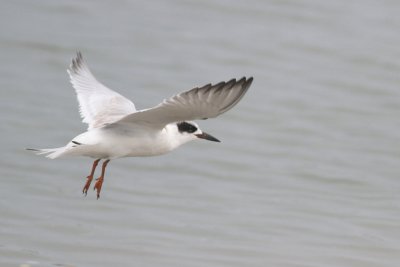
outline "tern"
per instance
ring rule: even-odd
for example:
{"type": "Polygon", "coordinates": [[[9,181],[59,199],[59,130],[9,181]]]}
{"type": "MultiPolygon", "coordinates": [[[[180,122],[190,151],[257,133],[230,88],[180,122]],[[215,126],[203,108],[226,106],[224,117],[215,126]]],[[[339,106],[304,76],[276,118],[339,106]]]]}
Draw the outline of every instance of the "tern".
{"type": "Polygon", "coordinates": [[[193,120],[197,120],[217,117],[230,109],[238,103],[248,90],[254,78],[231,79],[227,82],[222,82],[215,84],[209,84],[180,93],[164,100],[155,107],[136,111],[135,105],[128,99],[100,83],[94,76],[80,53],[79,51],[67,71],[72,85],[76,92],[79,105],[79,111],[84,123],[88,124],[88,130],[73,138],[69,143],[62,147],[43,149],[28,149],[52,159],[67,156],[85,156],[95,159],[82,191],[86,195],[93,179],[98,163],[103,159],[101,174],[96,180],[94,187],[99,199],[107,165],[112,160],[124,157],[154,156],[167,153],[190,141],[198,139],[220,142],[218,139],[203,131],[199,127],[193,120]]]}

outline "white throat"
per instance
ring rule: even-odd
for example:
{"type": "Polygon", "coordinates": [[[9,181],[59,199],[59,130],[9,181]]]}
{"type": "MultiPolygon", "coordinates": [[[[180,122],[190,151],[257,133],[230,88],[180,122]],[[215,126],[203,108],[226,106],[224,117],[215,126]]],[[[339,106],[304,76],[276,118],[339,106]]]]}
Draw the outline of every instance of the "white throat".
{"type": "Polygon", "coordinates": [[[171,147],[171,151],[172,150],[186,143],[197,139],[197,138],[194,134],[186,133],[179,132],[178,128],[176,124],[177,123],[173,123],[166,125],[166,126],[163,131],[164,133],[165,131],[166,138],[171,147]]]}

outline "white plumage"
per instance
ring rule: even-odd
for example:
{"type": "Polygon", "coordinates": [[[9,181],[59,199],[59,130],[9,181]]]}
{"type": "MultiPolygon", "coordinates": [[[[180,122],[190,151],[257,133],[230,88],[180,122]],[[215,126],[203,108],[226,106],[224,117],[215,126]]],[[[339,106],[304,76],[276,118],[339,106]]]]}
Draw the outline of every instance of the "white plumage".
{"type": "Polygon", "coordinates": [[[73,59],[70,67],[67,71],[70,77],[70,80],[76,92],[79,103],[79,110],[84,122],[88,124],[88,130],[101,127],[105,125],[113,122],[127,115],[136,111],[134,104],[128,99],[98,82],[89,69],[84,61],[80,52],[78,52],[76,59],[73,59]]]}
{"type": "Polygon", "coordinates": [[[253,78],[243,78],[239,80],[233,79],[227,82],[223,82],[213,85],[209,84],[183,92],[165,100],[155,107],[137,111],[134,105],[131,101],[100,83],[93,75],[86,64],[79,51],[68,70],[71,82],[76,92],[79,104],[80,112],[83,122],[88,124],[88,130],[72,139],[68,144],[63,147],[50,149],[32,149],[38,154],[43,154],[52,159],[67,155],[74,156],[88,156],[96,159],[83,191],[86,195],[96,167],[100,159],[104,159],[102,173],[95,185],[99,197],[105,169],[110,159],[132,156],[154,156],[169,152],[185,143],[199,138],[219,142],[219,140],[200,130],[197,124],[190,121],[199,119],[214,118],[227,111],[237,104],[247,91],[252,82],[253,78]]]}

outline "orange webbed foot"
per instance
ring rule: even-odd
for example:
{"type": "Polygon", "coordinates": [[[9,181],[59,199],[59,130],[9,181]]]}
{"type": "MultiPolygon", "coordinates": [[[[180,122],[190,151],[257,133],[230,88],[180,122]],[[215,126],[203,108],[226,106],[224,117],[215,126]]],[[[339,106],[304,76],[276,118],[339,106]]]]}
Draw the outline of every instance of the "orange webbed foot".
{"type": "Polygon", "coordinates": [[[82,192],[86,197],[87,193],[87,192],[90,187],[91,181],[92,183],[94,173],[99,161],[101,160],[99,159],[98,159],[94,161],[92,167],[91,173],[87,176],[87,179],[84,187],[82,191],[82,192]]]}
{"type": "Polygon", "coordinates": [[[92,183],[93,176],[89,176],[91,175],[87,176],[87,180],[83,189],[82,192],[86,197],[88,190],[90,187],[91,181],[92,183]]]}
{"type": "Polygon", "coordinates": [[[100,178],[96,179],[96,182],[93,189],[97,191],[97,199],[99,199],[102,186],[104,180],[103,177],[98,177],[100,178]]]}
{"type": "Polygon", "coordinates": [[[96,178],[96,182],[94,186],[94,190],[97,190],[97,199],[99,199],[100,195],[100,193],[104,179],[105,171],[106,167],[110,160],[108,159],[103,162],[101,175],[97,180],[96,178]]]}

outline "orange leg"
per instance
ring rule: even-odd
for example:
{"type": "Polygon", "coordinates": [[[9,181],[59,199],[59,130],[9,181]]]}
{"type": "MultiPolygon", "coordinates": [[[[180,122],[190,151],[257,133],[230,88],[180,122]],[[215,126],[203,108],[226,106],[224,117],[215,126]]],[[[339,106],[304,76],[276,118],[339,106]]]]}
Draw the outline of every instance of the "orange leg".
{"type": "Polygon", "coordinates": [[[104,180],[104,176],[106,167],[110,160],[107,160],[103,162],[102,168],[102,172],[100,177],[96,179],[96,182],[94,186],[94,190],[97,190],[97,200],[100,196],[100,193],[102,185],[104,180]]]}
{"type": "Polygon", "coordinates": [[[95,170],[100,160],[101,159],[98,159],[94,161],[93,164],[91,172],[89,176],[87,176],[87,180],[83,189],[83,194],[87,195],[87,192],[89,188],[93,178],[93,176],[95,172],[95,170]]]}

